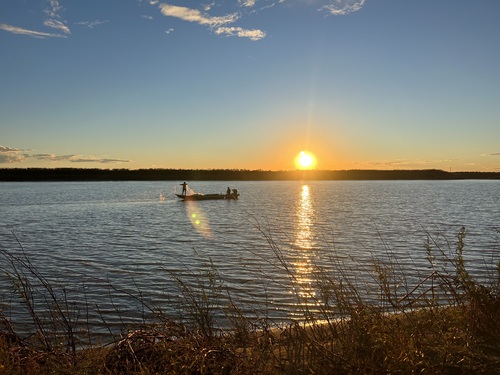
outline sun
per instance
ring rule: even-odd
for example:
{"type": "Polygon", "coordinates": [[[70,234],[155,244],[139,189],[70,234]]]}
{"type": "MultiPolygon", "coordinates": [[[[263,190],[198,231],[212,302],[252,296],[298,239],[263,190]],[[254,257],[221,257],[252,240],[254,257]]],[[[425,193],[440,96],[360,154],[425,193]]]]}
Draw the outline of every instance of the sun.
{"type": "Polygon", "coordinates": [[[301,151],[297,156],[295,160],[295,164],[297,168],[303,170],[314,169],[315,167],[317,162],[315,157],[312,153],[305,151],[301,151]]]}

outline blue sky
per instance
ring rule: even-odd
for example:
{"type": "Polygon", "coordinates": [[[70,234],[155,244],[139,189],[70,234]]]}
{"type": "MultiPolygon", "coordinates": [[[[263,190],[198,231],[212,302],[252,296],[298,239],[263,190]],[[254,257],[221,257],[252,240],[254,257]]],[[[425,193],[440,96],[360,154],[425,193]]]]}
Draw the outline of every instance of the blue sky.
{"type": "Polygon", "coordinates": [[[177,1],[101,0],[70,1],[58,0],[7,0],[0,2],[0,167],[197,168],[218,168],[294,170],[294,157],[304,149],[316,154],[318,169],[438,169],[461,171],[500,171],[500,0],[418,0],[308,0],[177,1]]]}

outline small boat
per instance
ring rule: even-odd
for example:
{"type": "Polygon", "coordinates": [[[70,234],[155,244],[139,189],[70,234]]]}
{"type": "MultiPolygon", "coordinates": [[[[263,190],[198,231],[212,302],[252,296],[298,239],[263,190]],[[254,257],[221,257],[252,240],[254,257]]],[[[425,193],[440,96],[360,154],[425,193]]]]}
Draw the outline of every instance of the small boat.
{"type": "Polygon", "coordinates": [[[240,194],[238,193],[237,189],[233,189],[227,188],[226,194],[221,193],[213,194],[206,194],[198,193],[186,194],[188,184],[185,182],[179,185],[182,185],[183,189],[181,194],[175,194],[176,196],[184,201],[189,201],[212,200],[237,200],[240,194]]]}
{"type": "Polygon", "coordinates": [[[189,201],[210,200],[237,200],[240,194],[236,193],[235,195],[234,193],[228,194],[208,194],[194,193],[196,194],[184,195],[180,194],[176,194],[176,196],[180,198],[184,201],[189,201]]]}

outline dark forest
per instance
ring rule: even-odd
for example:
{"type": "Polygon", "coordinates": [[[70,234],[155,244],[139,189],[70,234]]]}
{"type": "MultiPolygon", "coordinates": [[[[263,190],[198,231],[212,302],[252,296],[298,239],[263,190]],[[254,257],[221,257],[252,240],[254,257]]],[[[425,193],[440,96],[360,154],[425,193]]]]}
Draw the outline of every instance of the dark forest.
{"type": "Polygon", "coordinates": [[[435,169],[421,170],[338,170],[334,171],[320,170],[271,171],[257,170],[222,169],[205,170],[159,169],[139,169],[135,170],[123,169],[91,169],[69,168],[5,168],[0,170],[0,181],[143,181],[166,180],[209,181],[249,181],[294,180],[443,180],[466,179],[500,179],[500,172],[449,172],[435,169]]]}

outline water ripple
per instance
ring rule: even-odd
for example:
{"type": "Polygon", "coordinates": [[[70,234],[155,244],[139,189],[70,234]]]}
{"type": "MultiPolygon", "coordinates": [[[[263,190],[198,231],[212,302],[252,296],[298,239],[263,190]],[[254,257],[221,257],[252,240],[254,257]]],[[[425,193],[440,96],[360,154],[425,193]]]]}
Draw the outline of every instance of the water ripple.
{"type": "MultiPolygon", "coordinates": [[[[470,271],[483,281],[492,276],[492,267],[499,258],[500,184],[495,181],[410,181],[342,182],[230,182],[242,193],[239,201],[208,201],[185,205],[172,194],[178,184],[166,182],[51,183],[0,183],[0,245],[13,254],[25,253],[33,264],[45,277],[76,291],[75,304],[84,310],[84,300],[99,308],[88,313],[88,324],[98,324],[104,317],[109,327],[118,327],[126,319],[140,320],[144,312],[138,297],[172,315],[178,314],[178,297],[183,295],[175,278],[186,281],[195,291],[207,286],[211,275],[217,275],[225,292],[221,300],[228,305],[227,295],[247,313],[259,311],[279,320],[297,316],[306,304],[311,311],[317,308],[312,298],[317,292],[314,285],[321,276],[316,269],[351,280],[370,294],[374,279],[374,263],[394,265],[412,281],[431,272],[424,246],[429,243],[437,254],[453,256],[456,249],[457,234],[463,225],[467,229],[465,257],[470,271]],[[202,229],[191,220],[193,214],[205,223],[202,229]]],[[[200,182],[197,191],[222,191],[228,183],[200,182]]],[[[12,301],[8,287],[2,293],[2,301],[12,301]]],[[[20,316],[19,321],[26,322],[27,316],[20,316]]],[[[0,282],[9,285],[4,277],[0,282]]]]}

